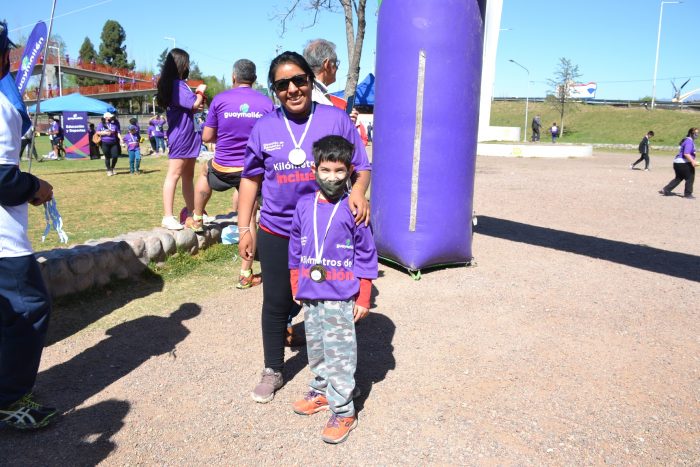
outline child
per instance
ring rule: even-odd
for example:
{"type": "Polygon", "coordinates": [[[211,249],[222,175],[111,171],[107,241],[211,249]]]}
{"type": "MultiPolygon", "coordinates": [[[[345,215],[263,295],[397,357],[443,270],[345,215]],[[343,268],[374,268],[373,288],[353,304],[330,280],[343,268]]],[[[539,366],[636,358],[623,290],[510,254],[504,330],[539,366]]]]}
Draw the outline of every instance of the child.
{"type": "Polygon", "coordinates": [[[124,137],[124,141],[127,147],[129,158],[130,174],[140,174],[140,163],[141,159],[140,148],[140,143],[139,128],[133,123],[136,123],[136,119],[131,119],[127,134],[124,137]]]}
{"type": "Polygon", "coordinates": [[[644,171],[649,171],[649,142],[651,138],[655,135],[653,131],[649,130],[639,144],[638,149],[640,154],[640,158],[630,165],[630,169],[634,169],[637,164],[643,161],[645,162],[645,166],[644,171]]]}
{"type": "Polygon", "coordinates": [[[552,141],[552,143],[556,143],[556,139],[558,138],[559,134],[559,129],[556,122],[553,122],[552,126],[551,126],[550,130],[552,141]]]}
{"type": "Polygon", "coordinates": [[[327,136],[312,144],[315,165],[312,169],[320,188],[318,192],[301,197],[296,207],[289,239],[289,265],[293,297],[301,302],[304,313],[309,367],[314,376],[306,396],[293,404],[294,411],[301,415],[310,415],[330,408],[332,414],[321,434],[324,442],[335,444],[343,442],[357,423],[353,400],[355,385],[354,375],[357,362],[357,347],[354,322],[367,316],[370,303],[371,280],[377,278],[377,254],[371,230],[363,224],[356,225],[347,200],[347,188],[352,170],[351,162],[354,146],[341,136],[327,136]]]}

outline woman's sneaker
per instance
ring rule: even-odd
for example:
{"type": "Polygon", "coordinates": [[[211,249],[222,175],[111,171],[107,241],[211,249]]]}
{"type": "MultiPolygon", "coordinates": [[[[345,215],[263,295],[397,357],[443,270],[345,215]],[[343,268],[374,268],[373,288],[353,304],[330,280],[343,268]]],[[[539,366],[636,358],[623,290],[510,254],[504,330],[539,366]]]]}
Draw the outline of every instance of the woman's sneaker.
{"type": "Polygon", "coordinates": [[[328,401],[325,395],[312,389],[304,394],[303,398],[293,403],[293,408],[294,412],[300,415],[310,415],[329,409],[328,401]]]}
{"type": "Polygon", "coordinates": [[[339,444],[346,440],[352,430],[356,427],[358,422],[356,416],[344,417],[337,416],[336,414],[332,414],[322,432],[322,440],[327,443],[334,444],[339,444]]]}
{"type": "Polygon", "coordinates": [[[251,394],[253,400],[259,403],[266,403],[273,400],[275,392],[283,386],[283,378],[281,372],[276,372],[270,368],[265,368],[261,376],[261,380],[251,394]]]}
{"type": "Polygon", "coordinates": [[[32,394],[26,394],[23,398],[16,402],[5,408],[0,408],[0,425],[6,425],[16,429],[25,430],[30,430],[45,427],[56,416],[57,412],[56,408],[47,407],[40,405],[33,400],[32,394]]]}
{"type": "Polygon", "coordinates": [[[253,274],[251,270],[243,272],[239,275],[239,279],[236,285],[236,289],[246,289],[262,284],[262,278],[260,274],[253,274]]]}
{"type": "Polygon", "coordinates": [[[164,216],[162,220],[162,227],[163,227],[169,230],[181,230],[185,227],[176,220],[174,216],[164,216]]]}

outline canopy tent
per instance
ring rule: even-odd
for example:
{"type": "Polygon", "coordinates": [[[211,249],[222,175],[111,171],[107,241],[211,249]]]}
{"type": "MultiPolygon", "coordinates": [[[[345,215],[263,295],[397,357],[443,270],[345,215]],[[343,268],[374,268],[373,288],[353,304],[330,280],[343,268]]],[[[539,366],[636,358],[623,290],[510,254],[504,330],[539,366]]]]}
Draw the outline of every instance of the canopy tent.
{"type": "MultiPolygon", "coordinates": [[[[362,82],[357,85],[355,97],[354,105],[358,105],[373,106],[375,99],[374,88],[375,90],[375,74],[369,73],[362,82]]],[[[344,91],[339,91],[331,94],[338,97],[344,97],[344,91]]]]}
{"type": "MultiPolygon", "coordinates": [[[[79,112],[86,112],[93,115],[101,115],[107,112],[115,112],[116,108],[105,102],[76,93],[70,95],[53,98],[41,102],[40,109],[42,113],[79,112]]],[[[36,105],[31,105],[28,110],[33,113],[36,111],[36,105]]]]}

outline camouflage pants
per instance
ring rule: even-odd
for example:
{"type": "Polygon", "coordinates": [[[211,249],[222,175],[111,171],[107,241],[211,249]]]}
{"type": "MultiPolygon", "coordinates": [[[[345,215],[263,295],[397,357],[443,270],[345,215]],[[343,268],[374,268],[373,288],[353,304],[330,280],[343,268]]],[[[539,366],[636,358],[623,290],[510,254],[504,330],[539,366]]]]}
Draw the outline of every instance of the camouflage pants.
{"type": "Polygon", "coordinates": [[[346,417],[355,414],[352,395],[355,387],[354,376],[357,364],[357,345],[353,317],[354,301],[312,301],[303,301],[303,306],[309,366],[314,378],[310,383],[311,388],[326,395],[332,413],[346,417]]]}

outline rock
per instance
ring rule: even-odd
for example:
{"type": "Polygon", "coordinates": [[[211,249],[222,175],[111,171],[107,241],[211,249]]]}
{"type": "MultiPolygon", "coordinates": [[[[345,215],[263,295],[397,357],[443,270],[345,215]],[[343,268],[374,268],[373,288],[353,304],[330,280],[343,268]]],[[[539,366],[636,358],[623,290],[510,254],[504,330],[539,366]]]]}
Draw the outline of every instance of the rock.
{"type": "Polygon", "coordinates": [[[195,233],[197,241],[198,249],[198,250],[202,250],[207,248],[208,244],[207,246],[206,230],[203,232],[199,233],[195,233]]]}
{"type": "Polygon", "coordinates": [[[211,238],[212,244],[219,243],[221,242],[221,235],[222,227],[218,225],[214,224],[216,225],[212,225],[209,229],[209,231],[211,238]]]}
{"type": "Polygon", "coordinates": [[[130,246],[133,253],[136,257],[141,258],[145,256],[146,246],[144,240],[141,238],[130,238],[124,241],[130,246]]]}
{"type": "Polygon", "coordinates": [[[54,258],[48,264],[48,279],[47,284],[50,284],[51,296],[56,297],[68,295],[74,292],[73,286],[75,279],[68,266],[67,261],[63,258],[54,258]]]}
{"type": "Polygon", "coordinates": [[[94,264],[93,256],[87,253],[78,253],[73,255],[68,258],[68,265],[72,271],[74,273],[78,276],[85,275],[89,273],[93,268],[94,264]]]}
{"type": "Polygon", "coordinates": [[[151,232],[156,235],[157,235],[161,242],[164,252],[166,256],[170,256],[174,254],[177,250],[177,246],[174,238],[171,232],[165,229],[159,228],[161,229],[155,229],[151,232]]]}
{"type": "Polygon", "coordinates": [[[86,290],[92,287],[95,283],[95,276],[92,274],[83,274],[79,276],[76,276],[74,284],[74,288],[76,292],[81,292],[86,290]]]}
{"type": "Polygon", "coordinates": [[[195,254],[198,250],[198,242],[196,234],[190,229],[182,229],[184,230],[175,231],[174,238],[178,249],[181,249],[188,252],[190,254],[195,254]]]}
{"type": "Polygon", "coordinates": [[[146,254],[149,260],[156,262],[161,261],[165,258],[165,254],[160,238],[157,236],[151,236],[145,239],[146,254]]]}

